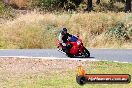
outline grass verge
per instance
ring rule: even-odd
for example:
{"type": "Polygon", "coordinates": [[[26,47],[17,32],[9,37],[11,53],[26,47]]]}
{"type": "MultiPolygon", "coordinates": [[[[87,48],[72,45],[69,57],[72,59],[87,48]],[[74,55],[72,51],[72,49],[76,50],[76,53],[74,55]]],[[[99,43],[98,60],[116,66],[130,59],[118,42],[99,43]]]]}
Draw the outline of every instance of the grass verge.
{"type": "Polygon", "coordinates": [[[37,59],[11,58],[0,58],[0,88],[83,88],[88,88],[86,87],[93,88],[129,88],[132,86],[132,82],[129,84],[87,84],[83,86],[81,86],[77,84],[75,79],[76,75],[76,67],[80,65],[84,66],[85,70],[86,68],[87,73],[92,74],[128,74],[132,75],[132,69],[131,71],[132,65],[131,63],[107,62],[108,61],[86,61],[60,60],[53,60],[41,59],[37,59]]]}
{"type": "Polygon", "coordinates": [[[94,12],[88,13],[75,13],[71,14],[65,13],[46,13],[44,14],[36,12],[32,12],[24,15],[20,14],[14,19],[12,20],[7,20],[6,22],[2,22],[0,25],[0,48],[16,49],[31,48],[55,48],[56,46],[56,42],[58,35],[58,34],[62,27],[66,27],[68,28],[70,33],[74,34],[78,34],[83,41],[85,46],[91,48],[132,48],[132,14],[122,13],[124,12],[118,13],[111,12],[105,13],[98,13],[94,12]]]}

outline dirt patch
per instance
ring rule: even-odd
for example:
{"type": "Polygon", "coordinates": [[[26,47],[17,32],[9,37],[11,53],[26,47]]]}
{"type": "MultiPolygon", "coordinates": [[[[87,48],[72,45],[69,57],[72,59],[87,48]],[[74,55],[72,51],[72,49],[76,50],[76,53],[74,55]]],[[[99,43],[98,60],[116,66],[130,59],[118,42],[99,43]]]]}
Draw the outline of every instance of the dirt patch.
{"type": "Polygon", "coordinates": [[[73,60],[61,60],[57,59],[55,60],[51,60],[40,58],[42,59],[37,59],[25,58],[27,59],[21,58],[0,58],[0,73],[5,72],[9,73],[22,74],[37,73],[50,73],[54,72],[54,73],[59,71],[60,72],[64,72],[71,69],[75,70],[77,66],[84,65],[82,66],[86,66],[90,63],[95,63],[90,61],[73,60]]]}

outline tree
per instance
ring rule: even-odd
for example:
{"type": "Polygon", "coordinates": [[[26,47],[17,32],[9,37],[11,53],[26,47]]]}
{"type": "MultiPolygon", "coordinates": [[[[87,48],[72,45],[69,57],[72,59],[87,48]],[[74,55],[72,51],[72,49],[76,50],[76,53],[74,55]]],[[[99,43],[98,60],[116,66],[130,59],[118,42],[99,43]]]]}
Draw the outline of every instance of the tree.
{"type": "MultiPolygon", "coordinates": [[[[91,4],[93,4],[92,1],[93,0],[87,0],[87,6],[86,11],[90,11],[93,10],[93,5],[91,4]]],[[[100,4],[100,0],[96,0],[96,3],[97,5],[100,4]]]]}
{"type": "Polygon", "coordinates": [[[97,5],[100,4],[100,0],[96,0],[96,3],[97,5]]]}
{"type": "Polygon", "coordinates": [[[125,8],[125,12],[131,12],[131,0],[126,0],[125,8]]]}
{"type": "Polygon", "coordinates": [[[87,0],[87,6],[86,11],[91,11],[93,9],[92,0],[87,0]]]}

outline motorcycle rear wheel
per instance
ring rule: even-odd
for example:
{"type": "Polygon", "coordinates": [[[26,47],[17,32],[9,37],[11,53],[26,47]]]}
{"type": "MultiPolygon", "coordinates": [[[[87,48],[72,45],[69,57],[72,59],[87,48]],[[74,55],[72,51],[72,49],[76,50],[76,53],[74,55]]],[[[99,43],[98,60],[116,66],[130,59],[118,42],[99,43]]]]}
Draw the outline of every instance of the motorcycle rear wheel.
{"type": "Polygon", "coordinates": [[[66,53],[67,56],[71,58],[72,58],[74,57],[75,56],[69,53],[66,53]]]}

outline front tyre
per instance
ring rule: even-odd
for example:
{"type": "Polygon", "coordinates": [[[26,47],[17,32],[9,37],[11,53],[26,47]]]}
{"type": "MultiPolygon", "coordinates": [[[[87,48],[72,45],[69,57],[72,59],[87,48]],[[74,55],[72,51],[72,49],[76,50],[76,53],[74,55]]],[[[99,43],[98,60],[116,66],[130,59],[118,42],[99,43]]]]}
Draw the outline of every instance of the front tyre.
{"type": "Polygon", "coordinates": [[[84,56],[85,58],[89,58],[90,57],[90,53],[84,46],[84,56]]]}

